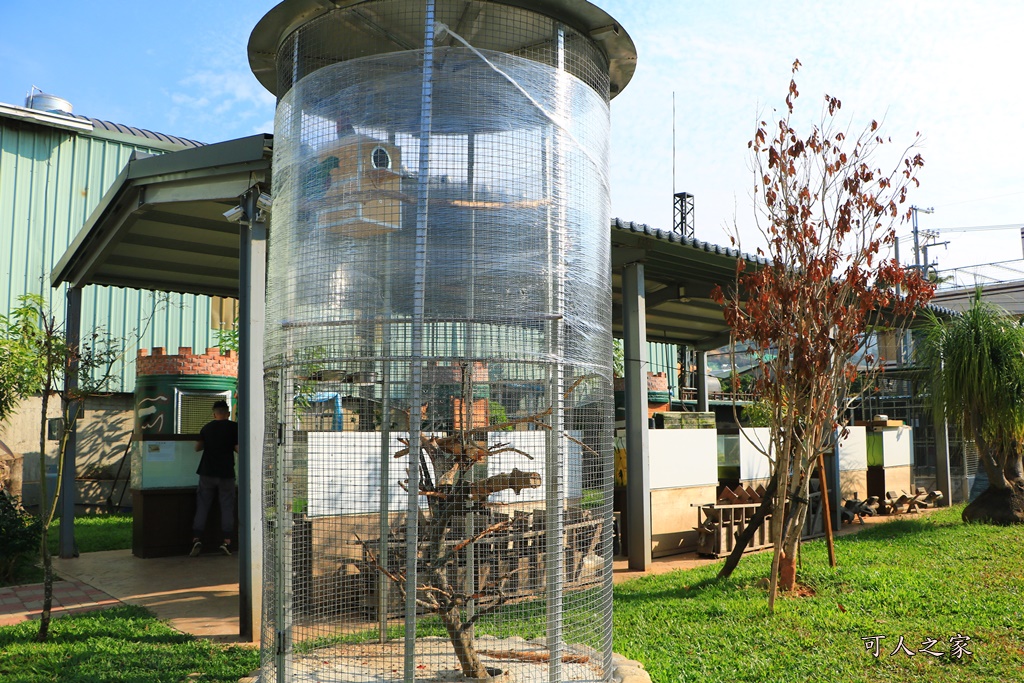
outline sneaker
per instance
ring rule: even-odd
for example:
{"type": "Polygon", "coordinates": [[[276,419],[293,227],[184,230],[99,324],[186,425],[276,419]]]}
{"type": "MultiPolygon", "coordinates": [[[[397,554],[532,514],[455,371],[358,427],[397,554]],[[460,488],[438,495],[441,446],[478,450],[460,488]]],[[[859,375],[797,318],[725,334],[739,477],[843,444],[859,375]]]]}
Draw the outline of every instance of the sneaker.
{"type": "Polygon", "coordinates": [[[191,551],[189,553],[191,557],[197,557],[201,553],[202,549],[202,542],[198,539],[194,539],[191,551]]]}
{"type": "Polygon", "coordinates": [[[232,554],[229,546],[229,542],[225,541],[219,546],[219,550],[225,555],[229,556],[232,554]]]}

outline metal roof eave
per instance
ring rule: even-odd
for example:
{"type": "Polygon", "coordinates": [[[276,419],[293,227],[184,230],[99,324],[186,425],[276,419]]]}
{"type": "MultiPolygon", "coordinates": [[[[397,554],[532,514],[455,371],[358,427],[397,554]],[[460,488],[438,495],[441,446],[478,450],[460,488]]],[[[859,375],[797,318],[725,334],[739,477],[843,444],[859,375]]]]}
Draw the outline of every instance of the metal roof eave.
{"type": "MultiPolygon", "coordinates": [[[[635,45],[626,31],[605,11],[587,0],[490,0],[494,4],[520,8],[553,18],[592,38],[609,62],[610,94],[613,98],[624,89],[635,73],[637,56],[635,45]]],[[[258,81],[269,91],[279,98],[284,95],[277,81],[277,54],[285,39],[297,29],[321,14],[367,3],[372,0],[283,0],[262,18],[251,33],[247,48],[251,68],[258,81]]]]}
{"type": "MultiPolygon", "coordinates": [[[[157,156],[133,155],[51,272],[51,285],[55,287],[65,282],[75,287],[97,284],[213,295],[237,296],[237,276],[233,291],[223,283],[198,283],[193,275],[162,278],[150,270],[134,275],[104,273],[103,269],[111,253],[139,220],[158,205],[166,208],[158,214],[162,221],[172,227],[179,218],[185,224],[194,224],[196,217],[174,216],[174,206],[200,202],[221,202],[233,200],[252,184],[269,178],[272,136],[261,134],[157,156]],[[161,191],[173,187],[173,192],[161,191]]],[[[154,254],[159,255],[159,249],[154,247],[154,254]]]]}
{"type": "Polygon", "coordinates": [[[0,117],[3,117],[69,131],[77,133],[88,133],[93,131],[94,127],[91,121],[79,119],[71,116],[0,103],[0,117]]]}
{"type": "MultiPolygon", "coordinates": [[[[621,307],[621,283],[618,279],[617,267],[630,262],[643,262],[647,305],[646,323],[648,340],[688,345],[699,350],[710,350],[729,343],[730,330],[722,315],[712,315],[713,307],[707,306],[711,289],[716,285],[727,287],[735,282],[737,259],[744,259],[748,272],[768,265],[772,262],[765,257],[748,254],[736,249],[684,237],[679,234],[615,218],[611,225],[613,272],[613,309],[621,307]],[[685,289],[680,296],[677,286],[685,289]]],[[[939,305],[927,305],[926,310],[942,318],[957,316],[955,311],[939,305]]],[[[918,313],[907,323],[911,329],[926,325],[928,316],[918,313]]],[[[621,316],[613,315],[613,333],[622,334],[621,316]]]]}

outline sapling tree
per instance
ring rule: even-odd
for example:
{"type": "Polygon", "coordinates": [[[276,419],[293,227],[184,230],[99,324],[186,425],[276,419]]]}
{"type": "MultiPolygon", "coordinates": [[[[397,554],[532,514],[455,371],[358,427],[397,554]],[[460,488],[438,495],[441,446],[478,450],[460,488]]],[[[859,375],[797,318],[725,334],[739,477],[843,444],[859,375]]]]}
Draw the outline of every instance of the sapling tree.
{"type": "Polygon", "coordinates": [[[751,351],[760,368],[755,392],[769,402],[770,457],[777,480],[770,524],[774,550],[768,607],[773,608],[777,590],[794,587],[798,548],[807,513],[810,481],[820,456],[832,450],[835,432],[842,429],[853,386],[864,388],[882,360],[872,351],[871,334],[882,328],[900,328],[930,299],[935,287],[916,271],[903,269],[891,255],[897,224],[909,218],[908,192],[919,185],[917,175],[924,162],[916,150],[917,138],[886,171],[879,163],[892,141],[881,136],[879,123],[872,121],[860,134],[852,135],[838,122],[841,100],[826,94],[819,120],[804,134],[797,130],[795,107],[799,94],[795,80],[800,61],[794,62],[784,109],[774,122],[760,121],[749,144],[756,178],[754,191],[756,225],[767,247],[757,250],[769,263],[748,271],[745,259],[738,260],[734,286],[716,291],[735,343],[751,351]]]}
{"type": "Polygon", "coordinates": [[[57,453],[57,484],[52,502],[47,510],[45,497],[41,498],[42,533],[41,550],[44,568],[44,602],[37,639],[42,642],[47,637],[52,601],[53,570],[48,545],[48,533],[56,513],[64,475],[64,466],[69,438],[83,412],[87,398],[108,392],[113,376],[113,370],[118,361],[124,357],[126,345],[124,340],[113,337],[98,329],[93,331],[84,341],[68,346],[63,324],[57,323],[54,315],[40,303],[39,313],[43,335],[41,356],[44,361],[43,403],[40,421],[40,466],[45,468],[48,399],[52,394],[61,400],[61,418],[59,422],[57,453]],[[70,372],[77,379],[72,385],[63,381],[70,372]]]}
{"type": "MultiPolygon", "coordinates": [[[[4,363],[16,362],[22,368],[20,384],[10,383],[5,386],[5,411],[14,404],[11,398],[22,398],[31,393],[39,392],[41,396],[39,427],[40,516],[41,526],[40,552],[44,573],[44,597],[37,640],[46,641],[48,634],[53,592],[53,575],[52,560],[49,550],[49,530],[56,513],[68,440],[75,421],[81,413],[85,397],[104,391],[110,382],[115,364],[123,355],[124,344],[97,330],[84,342],[71,346],[67,344],[64,330],[42,296],[31,294],[20,297],[20,304],[10,317],[1,321],[0,345],[15,354],[4,363]],[[46,472],[49,406],[54,398],[61,401],[61,416],[57,437],[57,485],[55,494],[51,500],[42,478],[46,472]],[[81,379],[77,387],[67,388],[63,381],[69,371],[79,373],[81,379]]],[[[9,376],[17,377],[17,373],[12,371],[9,376]]]]}
{"type": "MultiPolygon", "coordinates": [[[[16,307],[7,315],[0,315],[0,426],[6,424],[24,398],[38,392],[42,384],[42,368],[36,356],[36,341],[40,334],[36,308],[25,297],[21,297],[16,307]]],[[[0,441],[0,489],[20,498],[21,492],[20,457],[0,441]]]]}
{"type": "Polygon", "coordinates": [[[7,421],[24,398],[39,391],[42,383],[42,368],[36,356],[37,343],[41,333],[39,328],[37,308],[32,297],[20,297],[18,306],[7,315],[0,315],[0,425],[7,421]]]}

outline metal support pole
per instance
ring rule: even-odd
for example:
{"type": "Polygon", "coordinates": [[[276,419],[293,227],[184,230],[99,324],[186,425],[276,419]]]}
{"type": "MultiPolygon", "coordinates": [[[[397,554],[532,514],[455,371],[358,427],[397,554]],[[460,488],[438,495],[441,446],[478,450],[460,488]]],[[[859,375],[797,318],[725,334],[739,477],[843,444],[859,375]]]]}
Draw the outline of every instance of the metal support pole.
{"type": "MultiPolygon", "coordinates": [[[[550,369],[549,385],[551,412],[551,429],[547,436],[545,454],[545,559],[546,579],[547,647],[549,656],[548,683],[562,682],[562,655],[564,622],[565,532],[565,480],[562,469],[566,456],[564,446],[565,387],[566,383],[564,362],[565,257],[566,252],[564,204],[559,204],[555,217],[555,225],[548,225],[549,255],[554,287],[550,289],[549,310],[555,315],[548,330],[550,355],[556,362],[550,369]]],[[[551,128],[551,153],[548,159],[548,175],[552,198],[558,196],[564,180],[560,167],[562,151],[557,128],[551,128]]],[[[556,29],[557,65],[560,72],[565,68],[565,30],[560,26],[556,29]]],[[[563,113],[565,102],[559,97],[558,112],[563,113]]]]}
{"type": "Polygon", "coordinates": [[[625,363],[625,402],[626,414],[628,562],[630,569],[645,571],[652,565],[652,554],[648,422],[646,392],[647,347],[646,340],[644,266],[638,263],[624,265],[622,273],[624,349],[625,363]]]}
{"type": "MultiPolygon", "coordinates": [[[[390,279],[386,279],[384,292],[385,310],[384,322],[381,327],[381,339],[383,360],[381,364],[381,404],[380,461],[380,491],[378,532],[380,541],[378,548],[378,562],[380,567],[388,567],[390,551],[389,543],[390,533],[390,484],[391,480],[390,463],[393,451],[391,445],[392,386],[391,369],[391,336],[392,296],[390,279]]],[[[390,588],[390,581],[383,572],[378,572],[377,583],[378,640],[381,644],[387,641],[387,628],[390,588]]],[[[387,236],[385,240],[389,254],[392,246],[391,236],[387,236]]]]}
{"type": "Polygon", "coordinates": [[[239,343],[238,402],[240,415],[238,472],[239,504],[239,636],[252,641],[260,632],[262,608],[263,541],[262,524],[262,470],[263,440],[265,417],[263,375],[263,338],[265,323],[265,300],[267,225],[256,204],[261,190],[256,185],[243,196],[243,204],[250,223],[240,223],[239,306],[239,343]]]}
{"type": "Polygon", "coordinates": [[[831,528],[835,531],[840,531],[842,527],[842,519],[840,507],[841,499],[840,464],[840,447],[839,432],[833,432],[834,447],[832,454],[825,458],[825,470],[827,474],[827,480],[832,483],[827,492],[829,503],[830,520],[831,528]]]}
{"type": "Polygon", "coordinates": [[[417,205],[413,275],[413,284],[409,402],[409,459],[408,502],[406,526],[406,570],[404,676],[405,681],[413,681],[416,676],[415,655],[418,575],[417,570],[418,543],[420,438],[422,415],[422,363],[425,304],[429,187],[430,156],[429,152],[432,123],[433,68],[434,48],[434,0],[426,0],[424,24],[424,44],[422,70],[420,129],[419,133],[417,205]]]}
{"type": "Polygon", "coordinates": [[[273,654],[276,668],[276,683],[287,683],[292,680],[293,634],[293,554],[294,530],[292,505],[294,499],[290,473],[285,473],[285,468],[291,468],[294,442],[294,342],[290,333],[286,342],[287,350],[282,367],[278,373],[279,385],[277,456],[274,471],[275,504],[273,509],[274,521],[274,617],[275,639],[273,654]]]}
{"type": "MultiPolygon", "coordinates": [[[[59,554],[60,558],[72,558],[78,555],[74,538],[74,513],[77,447],[77,421],[81,408],[81,402],[77,397],[68,402],[66,397],[73,397],[78,388],[78,361],[73,354],[64,381],[65,404],[61,407],[67,421],[67,436],[61,480],[60,500],[59,554]]],[[[65,335],[67,348],[74,353],[78,349],[80,342],[82,288],[73,287],[67,289],[66,302],[65,335]]],[[[41,486],[45,486],[45,471],[40,474],[41,486]]]]}
{"type": "MultiPolygon", "coordinates": [[[[951,506],[953,494],[950,468],[948,423],[944,410],[940,419],[935,419],[936,468],[937,486],[944,496],[938,504],[944,507],[951,506]]],[[[966,456],[965,458],[965,475],[966,473],[966,456]]]]}
{"type": "Polygon", "coordinates": [[[918,221],[918,213],[919,209],[917,207],[911,206],[912,220],[912,229],[914,252],[914,259],[915,269],[919,271],[921,263],[920,256],[919,232],[918,221]]]}
{"type": "MultiPolygon", "coordinates": [[[[378,561],[381,567],[388,567],[390,550],[389,546],[390,526],[390,460],[392,456],[391,443],[391,360],[385,360],[382,365],[381,431],[380,438],[380,504],[378,561]]],[[[387,621],[390,585],[389,580],[383,572],[378,572],[377,585],[378,637],[380,643],[387,642],[387,621]]],[[[389,335],[389,324],[385,323],[383,337],[385,357],[390,354],[389,335]]],[[[390,302],[390,291],[388,297],[390,302]]]]}
{"type": "MultiPolygon", "coordinates": [[[[468,392],[463,392],[464,410],[464,434],[470,434],[473,428],[474,380],[473,373],[478,351],[475,339],[475,323],[476,319],[475,298],[475,283],[472,274],[468,284],[468,321],[465,328],[465,354],[469,364],[465,372],[469,374],[463,378],[464,385],[468,383],[468,392]]],[[[476,133],[468,133],[467,138],[467,185],[471,203],[476,201],[476,133]]],[[[477,593],[476,556],[476,542],[469,544],[466,549],[465,591],[470,595],[477,593]]],[[[470,210],[469,238],[470,274],[477,272],[476,258],[476,210],[470,210]]],[[[466,538],[472,538],[476,532],[475,506],[470,506],[466,514],[466,538]]],[[[476,612],[476,601],[472,598],[467,601],[466,610],[466,620],[471,620],[476,612]]],[[[475,636],[475,626],[471,626],[469,634],[471,638],[475,636]]]]}
{"type": "Polygon", "coordinates": [[[948,435],[948,422],[944,419],[935,426],[936,442],[936,467],[937,487],[943,493],[943,497],[938,505],[945,507],[952,505],[952,493],[948,435]]]}
{"type": "Polygon", "coordinates": [[[697,392],[697,404],[696,408],[698,412],[705,412],[709,411],[707,374],[707,352],[703,350],[698,350],[696,354],[696,369],[694,381],[697,392]]]}

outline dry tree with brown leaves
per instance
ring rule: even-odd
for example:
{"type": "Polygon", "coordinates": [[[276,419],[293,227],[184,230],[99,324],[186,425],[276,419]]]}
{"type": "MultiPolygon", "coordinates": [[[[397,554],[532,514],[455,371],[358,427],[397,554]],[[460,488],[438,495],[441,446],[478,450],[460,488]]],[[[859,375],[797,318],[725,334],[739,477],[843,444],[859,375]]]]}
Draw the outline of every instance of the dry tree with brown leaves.
{"type": "Polygon", "coordinates": [[[778,478],[770,525],[774,548],[769,606],[773,608],[777,587],[793,588],[800,537],[806,516],[810,479],[821,455],[832,450],[836,431],[841,430],[854,387],[865,387],[882,360],[869,345],[872,334],[883,328],[900,329],[931,297],[935,287],[917,271],[904,269],[892,255],[897,225],[909,218],[908,192],[919,185],[917,175],[924,162],[915,150],[920,138],[903,150],[894,166],[886,171],[876,165],[891,140],[881,137],[879,122],[873,121],[857,136],[848,136],[846,127],[837,121],[842,102],[826,94],[820,118],[805,135],[796,130],[795,104],[799,95],[795,77],[801,63],[796,60],[781,116],[775,122],[760,121],[750,145],[755,174],[756,221],[766,247],[757,251],[770,262],[750,271],[744,259],[738,259],[734,286],[714,293],[732,330],[733,344],[751,352],[760,364],[757,392],[770,403],[771,450],[768,454],[778,478]]]}

